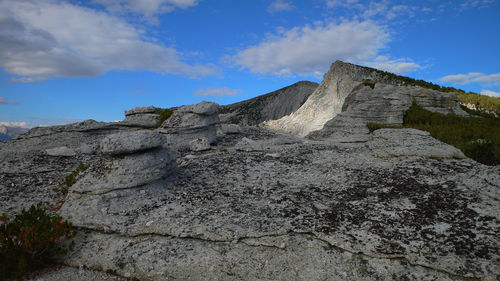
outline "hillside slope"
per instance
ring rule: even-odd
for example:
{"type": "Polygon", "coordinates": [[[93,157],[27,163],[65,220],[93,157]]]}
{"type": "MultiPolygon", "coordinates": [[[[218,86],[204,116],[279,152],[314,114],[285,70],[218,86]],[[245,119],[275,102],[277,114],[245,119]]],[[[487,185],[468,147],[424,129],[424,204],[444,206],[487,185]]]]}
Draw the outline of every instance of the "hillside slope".
{"type": "Polygon", "coordinates": [[[221,106],[219,112],[221,121],[224,122],[242,125],[256,125],[267,120],[275,120],[294,112],[303,104],[318,86],[318,84],[310,81],[301,81],[294,84],[272,92],[247,100],[229,105],[221,106]]]}

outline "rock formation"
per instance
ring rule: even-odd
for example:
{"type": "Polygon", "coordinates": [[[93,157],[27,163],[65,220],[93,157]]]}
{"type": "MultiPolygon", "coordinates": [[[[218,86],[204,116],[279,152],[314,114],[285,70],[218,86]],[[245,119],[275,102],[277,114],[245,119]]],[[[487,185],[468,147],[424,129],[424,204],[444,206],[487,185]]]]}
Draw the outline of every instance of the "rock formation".
{"type": "Polygon", "coordinates": [[[202,102],[195,105],[188,105],[177,108],[170,118],[169,118],[161,125],[160,132],[167,135],[167,144],[179,150],[184,150],[188,149],[197,150],[204,150],[206,146],[215,142],[216,138],[216,126],[219,122],[218,109],[218,105],[212,102],[202,102]],[[199,147],[202,142],[206,145],[201,148],[199,147]]]}
{"type": "Polygon", "coordinates": [[[121,121],[121,125],[126,126],[138,127],[149,128],[157,128],[160,124],[159,115],[158,110],[160,109],[152,106],[148,107],[137,107],[133,109],[125,111],[125,120],[121,121]]]}
{"type": "Polygon", "coordinates": [[[383,123],[393,124],[402,123],[402,116],[411,104],[412,98],[416,98],[426,109],[449,112],[462,112],[459,107],[458,99],[451,94],[447,94],[419,87],[406,87],[403,82],[380,71],[347,63],[336,61],[325,75],[319,87],[314,91],[306,102],[296,111],[280,119],[264,122],[263,126],[267,128],[286,132],[303,137],[314,131],[322,129],[325,124],[339,114],[354,106],[359,112],[354,112],[351,117],[379,120],[383,123]],[[371,109],[371,105],[376,107],[371,109]],[[351,98],[346,101],[347,97],[351,98]]]}
{"type": "MultiPolygon", "coordinates": [[[[287,118],[295,118],[314,108],[327,111],[314,113],[328,125],[304,138],[259,127],[221,124],[216,131],[218,105],[208,102],[180,107],[157,129],[144,129],[142,121],[135,124],[86,122],[64,126],[35,129],[15,140],[0,143],[0,190],[1,212],[12,214],[38,201],[63,204],[60,213],[78,228],[75,248],[64,257],[64,262],[75,267],[83,266],[141,280],[498,280],[500,276],[500,184],[500,167],[482,165],[466,157],[457,149],[434,139],[427,132],[411,129],[384,129],[369,133],[352,124],[374,121],[390,124],[401,123],[400,113],[413,99],[434,111],[457,112],[454,96],[402,85],[337,61],[333,68],[321,85],[299,110],[287,118]],[[66,196],[51,190],[81,162],[91,167],[81,173],[66,196]],[[315,105],[311,101],[326,102],[328,96],[343,96],[342,100],[328,101],[329,106],[315,105]],[[350,125],[353,129],[352,134],[345,133],[350,125]],[[333,118],[332,107],[338,109],[333,118]]],[[[301,136],[313,129],[302,122],[295,132],[301,136]]],[[[151,111],[136,114],[155,114],[151,111]]]]}

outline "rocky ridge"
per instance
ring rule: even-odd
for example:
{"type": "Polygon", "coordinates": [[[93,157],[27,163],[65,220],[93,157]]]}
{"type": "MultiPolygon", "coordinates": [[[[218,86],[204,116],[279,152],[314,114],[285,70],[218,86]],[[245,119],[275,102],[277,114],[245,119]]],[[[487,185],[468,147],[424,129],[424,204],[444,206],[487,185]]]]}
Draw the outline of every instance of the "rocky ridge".
{"type": "Polygon", "coordinates": [[[247,100],[229,105],[221,106],[219,114],[222,123],[231,123],[245,126],[258,124],[268,120],[275,120],[294,112],[305,102],[318,86],[317,82],[301,81],[276,91],[247,100]]]}
{"type": "MultiPolygon", "coordinates": [[[[375,119],[383,117],[380,121],[385,124],[401,124],[404,113],[415,98],[426,109],[439,112],[465,114],[460,108],[456,94],[448,94],[416,86],[406,86],[403,81],[376,70],[338,61],[335,61],[325,75],[319,87],[314,91],[306,102],[296,111],[277,120],[264,121],[262,126],[269,129],[282,131],[303,137],[314,131],[321,130],[326,123],[341,113],[354,107],[359,112],[354,112],[347,118],[358,117],[355,119],[375,119]],[[385,112],[389,108],[389,113],[385,112]]],[[[349,123],[344,127],[350,127],[349,123]]]]}
{"type": "MultiPolygon", "coordinates": [[[[369,133],[354,125],[368,120],[396,124],[401,112],[414,98],[425,106],[441,112],[456,112],[454,95],[425,91],[417,87],[398,86],[396,81],[367,82],[364,70],[350,72],[337,61],[322,85],[326,90],[350,80],[352,88],[341,106],[342,113],[326,121],[325,128],[304,138],[255,126],[219,124],[218,105],[206,102],[177,108],[172,116],[157,128],[144,129],[147,122],[128,122],[103,123],[88,121],[65,126],[35,129],[15,140],[0,144],[0,190],[1,212],[12,214],[38,201],[63,202],[60,213],[77,227],[76,247],[64,257],[64,262],[75,267],[83,266],[143,280],[497,280],[500,276],[500,184],[500,168],[483,165],[465,157],[459,150],[432,138],[428,133],[412,129],[384,129],[369,133]],[[51,190],[80,163],[90,165],[65,196],[51,190]],[[342,80],[333,74],[342,72],[342,80]],[[204,149],[199,149],[204,138],[204,149]]],[[[128,112],[125,119],[136,114],[156,114],[157,110],[139,108],[128,112]]],[[[317,98],[313,93],[304,105],[317,98]]],[[[137,118],[153,120],[154,116],[137,118]]]]}

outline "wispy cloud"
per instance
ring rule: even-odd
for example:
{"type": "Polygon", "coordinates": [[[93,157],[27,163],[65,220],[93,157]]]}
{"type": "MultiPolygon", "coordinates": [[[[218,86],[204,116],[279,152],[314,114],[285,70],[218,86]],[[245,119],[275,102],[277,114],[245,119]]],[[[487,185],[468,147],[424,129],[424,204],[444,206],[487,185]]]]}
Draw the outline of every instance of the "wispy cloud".
{"type": "Polygon", "coordinates": [[[0,104],[5,104],[3,105],[10,104],[18,104],[21,102],[17,101],[9,100],[7,98],[3,97],[0,96],[0,104]]]}
{"type": "Polygon", "coordinates": [[[274,0],[266,10],[270,13],[272,13],[284,11],[288,11],[294,9],[294,7],[292,3],[290,1],[286,0],[274,0]]]}
{"type": "Polygon", "coordinates": [[[497,0],[465,0],[459,5],[458,9],[461,11],[462,11],[473,8],[486,8],[491,4],[495,2],[497,0]]]}
{"type": "Polygon", "coordinates": [[[500,98],[500,92],[495,92],[490,90],[484,89],[480,92],[481,95],[485,95],[489,96],[496,97],[500,98]]]}
{"type": "Polygon", "coordinates": [[[176,9],[184,9],[198,5],[198,0],[95,0],[92,2],[104,5],[107,9],[113,12],[129,12],[143,15],[147,17],[150,17],[155,15],[173,11],[176,9]]]}
{"type": "Polygon", "coordinates": [[[141,89],[137,89],[135,90],[130,92],[129,94],[134,95],[143,95],[146,93],[141,89]]]}
{"type": "Polygon", "coordinates": [[[195,95],[197,96],[208,97],[210,96],[219,98],[225,96],[235,96],[243,92],[239,89],[231,89],[226,87],[222,88],[212,88],[208,87],[210,88],[200,89],[195,91],[195,95]]]}
{"type": "Polygon", "coordinates": [[[413,62],[409,59],[395,59],[391,60],[388,56],[377,56],[374,60],[366,62],[364,64],[371,67],[382,70],[398,74],[401,74],[411,72],[423,68],[422,66],[418,64],[413,62]]]}
{"type": "MultiPolygon", "coordinates": [[[[55,77],[71,77],[96,76],[112,70],[143,70],[169,74],[176,74],[193,77],[215,74],[216,70],[211,67],[203,65],[191,65],[183,62],[181,54],[173,48],[164,46],[156,43],[144,36],[144,32],[116,16],[100,11],[64,2],[45,0],[31,0],[21,1],[5,0],[0,2],[0,65],[6,72],[20,76],[11,80],[17,82],[29,82],[45,80],[55,77]]],[[[184,1],[169,1],[178,4],[184,1]]]]}
{"type": "Polygon", "coordinates": [[[479,83],[483,85],[500,85],[500,73],[492,74],[487,74],[476,72],[471,72],[466,74],[461,74],[449,75],[441,78],[440,80],[444,82],[461,85],[475,83],[479,83]]]}

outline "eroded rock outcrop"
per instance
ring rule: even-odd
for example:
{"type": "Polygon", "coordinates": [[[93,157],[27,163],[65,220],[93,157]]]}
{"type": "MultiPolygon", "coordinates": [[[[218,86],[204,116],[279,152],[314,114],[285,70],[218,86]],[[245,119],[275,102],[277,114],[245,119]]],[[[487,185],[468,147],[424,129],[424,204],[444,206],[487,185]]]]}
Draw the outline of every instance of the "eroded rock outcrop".
{"type": "Polygon", "coordinates": [[[159,118],[158,108],[151,106],[148,107],[137,107],[130,110],[125,110],[125,120],[121,121],[119,125],[128,126],[146,128],[156,128],[161,125],[159,118]]]}
{"type": "MultiPolygon", "coordinates": [[[[411,87],[405,86],[405,82],[383,72],[347,63],[336,61],[325,75],[319,87],[313,92],[305,103],[296,111],[280,119],[265,122],[261,125],[270,129],[286,132],[303,137],[314,131],[321,130],[327,122],[345,111],[350,111],[345,119],[340,117],[341,122],[349,121],[354,126],[371,118],[374,122],[378,121],[390,124],[402,122],[402,116],[412,103],[412,99],[416,99],[419,104],[430,110],[447,113],[452,112],[464,114],[459,107],[458,99],[452,93],[444,93],[415,86],[411,87]],[[355,110],[350,110],[352,106],[355,110]]],[[[351,124],[341,125],[329,124],[338,127],[347,127],[351,124]]],[[[347,136],[352,133],[348,127],[347,136]]]]}
{"type": "Polygon", "coordinates": [[[342,106],[342,111],[333,118],[325,123],[321,130],[314,131],[308,134],[308,138],[317,139],[324,139],[326,138],[340,142],[345,141],[361,141],[366,140],[368,131],[366,124],[372,122],[388,125],[399,125],[403,124],[404,114],[414,102],[425,109],[435,112],[447,114],[451,113],[459,115],[468,115],[461,109],[457,95],[454,93],[446,93],[420,87],[416,86],[400,86],[365,80],[353,89],[350,94],[346,97],[342,106]]]}
{"type": "Polygon", "coordinates": [[[213,144],[216,140],[216,125],[219,121],[218,111],[219,107],[215,102],[203,102],[192,105],[188,105],[177,108],[174,112],[171,117],[166,120],[160,127],[159,132],[166,134],[168,145],[180,150],[192,149],[196,151],[197,144],[191,144],[192,140],[202,139],[199,141],[213,144]]]}

